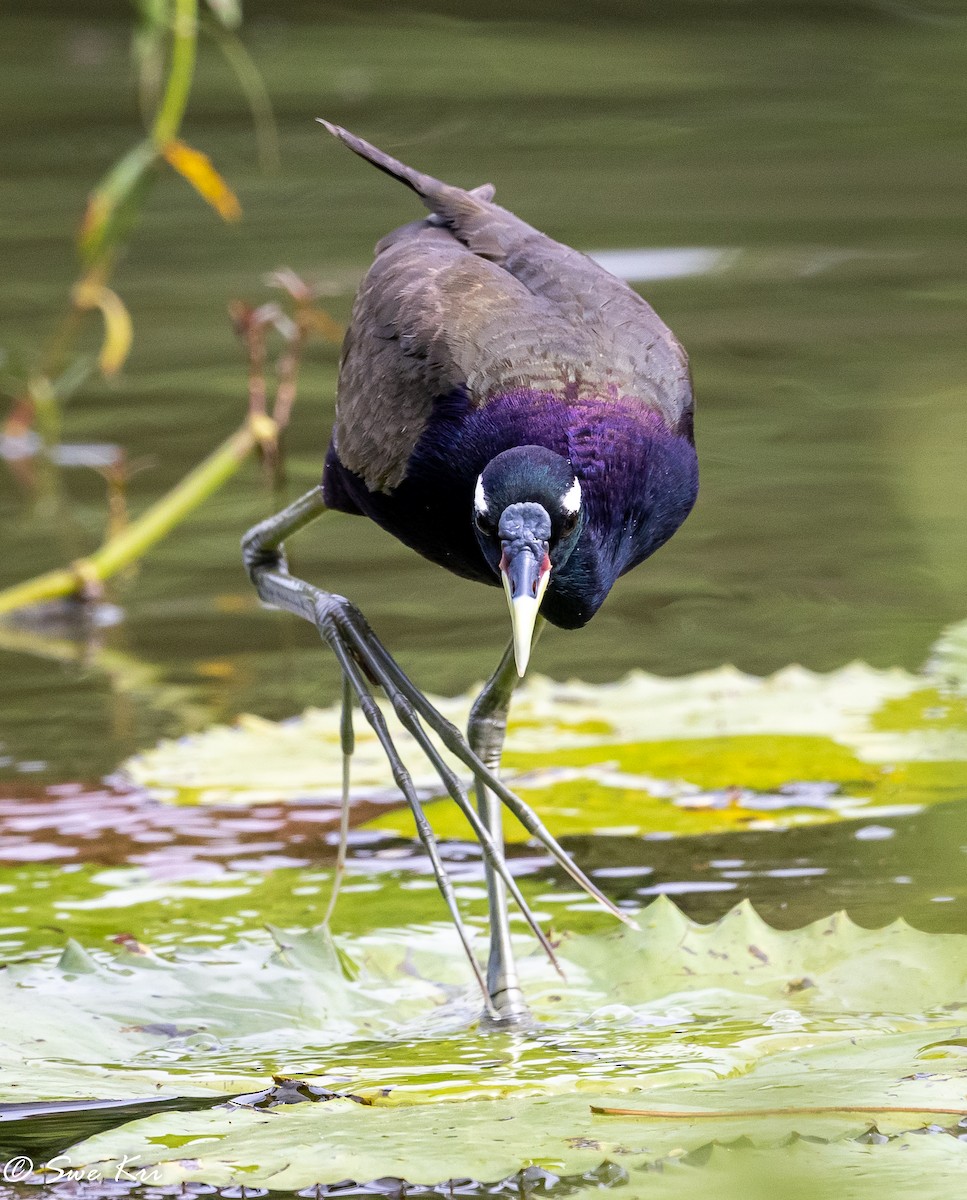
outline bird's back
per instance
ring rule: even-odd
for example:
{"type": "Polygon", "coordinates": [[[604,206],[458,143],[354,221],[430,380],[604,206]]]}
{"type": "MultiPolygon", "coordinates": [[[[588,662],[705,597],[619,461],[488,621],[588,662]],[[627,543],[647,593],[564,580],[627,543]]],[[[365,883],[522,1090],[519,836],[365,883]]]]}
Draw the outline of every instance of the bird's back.
{"type": "MultiPolygon", "coordinates": [[[[469,528],[469,500],[476,477],[490,458],[513,445],[543,444],[572,459],[587,458],[587,472],[614,476],[601,454],[624,459],[629,512],[646,481],[634,479],[636,459],[657,435],[692,447],[692,397],[686,356],[678,341],[647,302],[585,255],[551,239],[493,202],[489,184],[467,192],[415,171],[338,127],[326,126],[355,152],[418,193],[431,215],[394,231],[379,243],[375,260],[357,294],[341,360],[335,426],[324,478],[328,504],[345,510],[365,513],[414,548],[459,573],[491,582],[469,528]],[[433,538],[409,519],[447,502],[460,514],[437,512],[433,538]]],[[[628,553],[630,566],[655,547],[642,545],[643,554],[628,553]]],[[[683,519],[694,498],[694,481],[690,498],[673,528],[683,519]]]]}

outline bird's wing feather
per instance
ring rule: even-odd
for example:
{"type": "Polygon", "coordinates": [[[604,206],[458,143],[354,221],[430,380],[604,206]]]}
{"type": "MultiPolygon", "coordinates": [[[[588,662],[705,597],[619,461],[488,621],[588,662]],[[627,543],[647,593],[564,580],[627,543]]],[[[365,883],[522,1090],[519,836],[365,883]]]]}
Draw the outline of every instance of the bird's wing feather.
{"type": "Polygon", "coordinates": [[[370,490],[390,490],[404,478],[410,455],[437,399],[463,387],[473,403],[485,403],[490,396],[523,387],[569,395],[630,395],[661,414],[670,428],[690,429],[691,395],[685,351],[646,301],[583,254],[552,240],[493,202],[490,184],[467,192],[416,171],[337,126],[323,124],[359,155],[414,190],[431,211],[430,217],[395,230],[378,245],[376,259],[357,295],[341,362],[335,440],[340,461],[362,476],[370,490]]]}

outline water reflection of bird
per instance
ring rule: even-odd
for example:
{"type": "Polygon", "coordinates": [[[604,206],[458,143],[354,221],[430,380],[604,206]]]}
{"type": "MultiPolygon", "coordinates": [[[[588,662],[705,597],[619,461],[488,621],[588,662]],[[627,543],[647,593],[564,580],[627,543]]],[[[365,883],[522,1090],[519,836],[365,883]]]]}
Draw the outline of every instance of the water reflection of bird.
{"type": "Polygon", "coordinates": [[[313,621],[337,655],[347,683],[383,745],[487,999],[490,1016],[513,1022],[527,1014],[509,944],[507,891],[551,953],[505,864],[499,806],[504,802],[580,884],[610,907],[530,811],[496,778],[513,687],[524,673],[541,619],[565,628],[581,627],[594,615],[618,577],[654,552],[680,527],[698,490],[690,383],[685,352],[654,310],[631,289],[582,254],[543,235],[494,202],[490,184],[466,191],[415,171],[337,126],[325,126],[349,148],[417,193],[431,214],[384,237],[356,299],[341,361],[335,423],[321,486],[245,535],[245,563],[262,598],[313,621]],[[289,574],[281,541],[327,509],[364,515],[430,560],[468,579],[504,587],[511,611],[512,643],[472,710],[467,739],[440,716],[398,666],[351,603],[289,574]],[[470,821],[482,845],[490,900],[491,948],[486,984],[472,953],[432,832],[371,693],[373,684],[380,686],[470,821]],[[426,730],[433,731],[475,778],[479,814],[426,730]]]}

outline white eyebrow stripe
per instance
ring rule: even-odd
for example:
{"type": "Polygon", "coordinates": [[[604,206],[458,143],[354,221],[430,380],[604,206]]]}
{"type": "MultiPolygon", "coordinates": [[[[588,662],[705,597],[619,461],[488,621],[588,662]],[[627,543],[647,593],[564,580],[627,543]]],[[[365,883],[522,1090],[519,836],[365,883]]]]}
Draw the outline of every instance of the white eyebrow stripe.
{"type": "Polygon", "coordinates": [[[474,506],[475,510],[478,514],[485,515],[488,511],[488,506],[485,494],[481,474],[477,480],[474,495],[474,506]]]}
{"type": "Polygon", "coordinates": [[[572,515],[576,513],[580,510],[582,497],[581,485],[576,477],[570,488],[563,494],[561,501],[562,507],[565,512],[572,515]]]}

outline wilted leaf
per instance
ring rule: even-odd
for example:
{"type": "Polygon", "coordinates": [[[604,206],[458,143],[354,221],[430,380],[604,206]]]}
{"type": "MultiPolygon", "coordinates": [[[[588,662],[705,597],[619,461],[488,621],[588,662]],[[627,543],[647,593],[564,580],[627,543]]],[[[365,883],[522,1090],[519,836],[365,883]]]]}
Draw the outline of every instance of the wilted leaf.
{"type": "Polygon", "coordinates": [[[69,362],[63,371],[51,384],[52,390],[57,399],[62,402],[68,400],[83,386],[88,382],[96,366],[96,360],[93,355],[83,354],[75,357],[69,362]]]}
{"type": "Polygon", "coordinates": [[[217,43],[235,74],[252,114],[260,164],[265,171],[278,171],[280,166],[278,131],[270,97],[259,69],[240,38],[235,31],[241,23],[242,16],[240,0],[208,0],[219,21],[211,29],[217,43]]]}
{"type": "Polygon", "coordinates": [[[218,213],[225,221],[239,221],[242,214],[237,197],[214,167],[208,156],[176,139],[166,143],[163,149],[163,157],[218,213]]]}
{"type": "Polygon", "coordinates": [[[75,306],[82,310],[99,309],[104,321],[105,335],[98,359],[99,368],[107,376],[113,376],[121,369],[130,351],[133,337],[132,323],[128,310],[116,293],[95,278],[87,277],[76,284],[72,292],[72,299],[75,306]]]}

